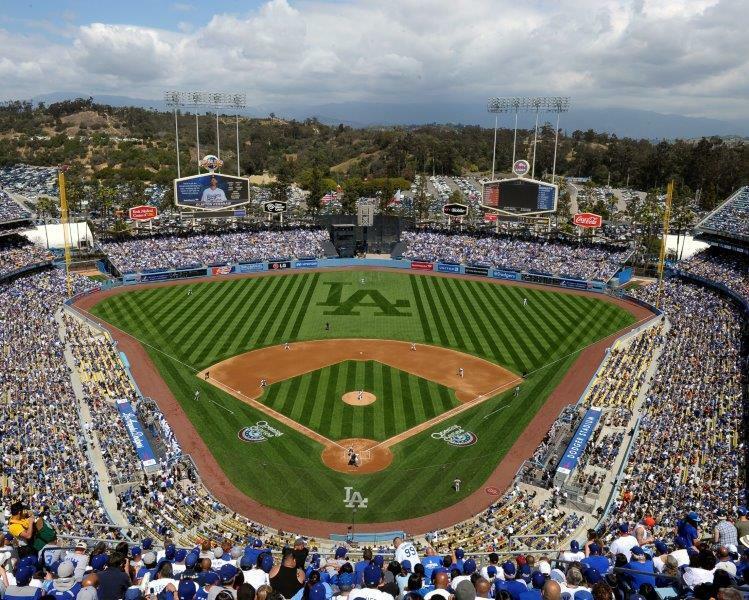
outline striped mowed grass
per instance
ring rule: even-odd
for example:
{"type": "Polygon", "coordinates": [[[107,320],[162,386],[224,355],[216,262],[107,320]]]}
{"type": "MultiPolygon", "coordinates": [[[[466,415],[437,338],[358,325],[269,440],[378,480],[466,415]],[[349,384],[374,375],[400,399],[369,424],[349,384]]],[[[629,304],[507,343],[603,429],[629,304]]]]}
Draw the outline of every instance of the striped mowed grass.
{"type": "MultiPolygon", "coordinates": [[[[634,318],[624,310],[590,295],[582,296],[471,280],[394,272],[343,270],[224,280],[131,290],[99,302],[91,311],[141,341],[173,393],[220,464],[238,488],[264,504],[295,515],[346,523],[351,513],[342,507],[343,487],[352,484],[370,499],[369,508],[356,517],[365,523],[424,515],[452,504],[479,488],[551,393],[581,349],[633,323],[634,318]],[[430,429],[392,447],[395,459],[386,471],[358,477],[331,471],[320,462],[321,445],[195,377],[196,372],[224,359],[257,348],[291,341],[332,338],[376,338],[420,342],[443,346],[485,358],[526,377],[518,398],[507,392],[438,425],[436,431],[455,423],[475,433],[479,440],[472,446],[458,448],[430,437],[430,429]],[[284,431],[284,435],[262,444],[247,444],[237,438],[238,430],[263,419],[284,431]],[[463,480],[460,494],[441,484],[458,476],[463,480]],[[201,403],[192,401],[195,389],[201,390],[201,403]]],[[[299,397],[301,418],[326,398],[311,387],[313,374],[308,374],[308,385],[299,397]]],[[[434,411],[445,406],[441,393],[433,386],[422,397],[429,397],[434,411]]],[[[343,367],[338,365],[337,381],[342,379],[343,367]]],[[[322,410],[321,425],[330,415],[322,410]]]]}

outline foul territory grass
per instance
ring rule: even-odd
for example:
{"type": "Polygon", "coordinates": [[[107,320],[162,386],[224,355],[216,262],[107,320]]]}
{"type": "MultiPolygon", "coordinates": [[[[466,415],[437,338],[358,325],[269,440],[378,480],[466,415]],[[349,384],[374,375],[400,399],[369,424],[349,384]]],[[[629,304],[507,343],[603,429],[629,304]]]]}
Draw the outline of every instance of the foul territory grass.
{"type": "MultiPolygon", "coordinates": [[[[478,489],[546,400],[580,352],[585,347],[634,322],[630,313],[590,295],[581,296],[484,282],[392,272],[329,271],[198,283],[129,291],[100,302],[91,312],[140,340],[201,436],[237,487],[264,504],[296,515],[345,523],[351,520],[351,511],[343,506],[344,487],[352,486],[370,500],[367,508],[357,511],[357,522],[382,522],[428,514],[453,503],[478,489]],[[347,337],[393,339],[441,345],[488,359],[526,377],[518,398],[508,391],[392,447],[395,457],[388,470],[369,475],[349,475],[328,470],[320,461],[321,446],[196,377],[194,372],[247,350],[288,341],[347,337]],[[262,443],[248,444],[237,437],[238,430],[264,419],[283,432],[282,436],[262,443]],[[457,448],[429,435],[454,423],[477,435],[476,444],[457,448]],[[449,484],[456,476],[463,480],[460,493],[453,492],[449,484]],[[201,389],[201,403],[192,400],[195,389],[201,389]]],[[[296,402],[326,401],[316,393],[297,397],[296,402]]],[[[262,514],[250,515],[262,521],[262,514]]]]}
{"type": "Polygon", "coordinates": [[[435,417],[458,405],[453,391],[446,387],[375,361],[346,361],[271,385],[259,400],[263,403],[332,440],[356,437],[382,441],[435,417]],[[373,393],[377,398],[377,402],[364,406],[354,406],[341,401],[343,393],[359,390],[373,393]]]}

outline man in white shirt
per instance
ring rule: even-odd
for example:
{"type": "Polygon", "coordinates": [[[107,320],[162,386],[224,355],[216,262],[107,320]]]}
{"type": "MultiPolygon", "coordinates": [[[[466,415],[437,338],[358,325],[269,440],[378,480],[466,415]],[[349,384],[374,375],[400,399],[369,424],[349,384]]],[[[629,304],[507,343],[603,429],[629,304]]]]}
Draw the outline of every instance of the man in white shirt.
{"type": "Polygon", "coordinates": [[[449,576],[445,571],[440,571],[435,576],[435,589],[429,592],[425,595],[424,600],[450,600],[450,594],[448,590],[450,582],[449,576]]]}
{"type": "Polygon", "coordinates": [[[413,565],[420,561],[417,551],[412,542],[402,540],[399,536],[393,539],[393,544],[395,548],[395,560],[400,563],[407,560],[413,565]]]}
{"type": "Polygon", "coordinates": [[[572,540],[570,543],[570,550],[561,553],[561,556],[564,561],[571,562],[580,561],[585,558],[585,553],[580,550],[579,542],[576,540],[572,540]]]}
{"type": "Polygon", "coordinates": [[[622,523],[619,527],[619,537],[610,544],[610,551],[614,558],[619,554],[623,554],[626,558],[628,562],[631,558],[631,549],[638,545],[636,538],[629,533],[629,523],[622,523]]]}
{"type": "Polygon", "coordinates": [[[201,198],[201,206],[208,207],[219,207],[228,205],[228,201],[223,190],[217,186],[218,182],[216,177],[212,176],[210,180],[210,187],[203,190],[201,198]]]}
{"type": "Polygon", "coordinates": [[[350,591],[349,600],[394,600],[393,596],[379,589],[382,579],[382,570],[373,563],[366,567],[363,573],[364,588],[350,591]]]}
{"type": "Polygon", "coordinates": [[[677,536],[674,541],[678,549],[674,551],[670,554],[677,560],[679,567],[690,564],[689,554],[686,548],[688,544],[687,540],[681,536],[677,536]]]}

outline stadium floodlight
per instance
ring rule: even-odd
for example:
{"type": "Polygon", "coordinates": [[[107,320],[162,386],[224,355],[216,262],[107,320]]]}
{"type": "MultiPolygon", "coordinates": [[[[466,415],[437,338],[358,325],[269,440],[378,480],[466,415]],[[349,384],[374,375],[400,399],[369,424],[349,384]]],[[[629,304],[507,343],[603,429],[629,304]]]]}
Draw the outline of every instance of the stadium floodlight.
{"type": "Polygon", "coordinates": [[[535,176],[535,161],[538,127],[538,117],[540,112],[557,113],[552,183],[554,182],[558,139],[559,119],[560,112],[568,112],[570,105],[570,98],[565,96],[514,96],[512,97],[494,97],[489,99],[487,103],[487,112],[495,114],[494,148],[493,153],[492,180],[494,178],[495,166],[497,127],[499,114],[515,113],[514,128],[512,163],[515,164],[518,112],[532,112],[536,114],[531,178],[535,176]]]}
{"type": "Polygon", "coordinates": [[[181,175],[180,171],[179,148],[177,117],[177,108],[182,107],[195,108],[198,171],[200,174],[200,154],[198,113],[197,109],[203,107],[216,109],[217,153],[220,158],[219,114],[217,109],[236,109],[236,141],[237,163],[237,176],[240,176],[239,155],[239,110],[246,108],[247,102],[246,93],[232,93],[218,92],[166,90],[164,94],[164,101],[166,105],[173,108],[175,119],[175,129],[177,152],[177,167],[178,179],[181,175]]]}

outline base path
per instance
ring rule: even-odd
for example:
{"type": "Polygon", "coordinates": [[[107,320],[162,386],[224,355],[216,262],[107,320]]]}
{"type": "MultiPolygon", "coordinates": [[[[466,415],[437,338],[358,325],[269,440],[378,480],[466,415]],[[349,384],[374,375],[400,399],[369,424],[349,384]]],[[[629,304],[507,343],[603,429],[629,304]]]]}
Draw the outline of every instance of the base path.
{"type": "MultiPolygon", "coordinates": [[[[458,276],[459,278],[515,287],[531,288],[563,294],[591,297],[616,305],[632,314],[637,319],[635,323],[583,350],[552,393],[482,486],[470,495],[448,507],[421,517],[384,522],[357,524],[357,531],[371,533],[402,530],[414,535],[451,526],[479,513],[499,498],[494,494],[487,494],[486,489],[505,491],[522,463],[531,456],[564,406],[577,401],[598,368],[606,350],[622,335],[655,316],[651,311],[633,302],[583,291],[554,288],[537,284],[492,280],[476,276],[458,276]]],[[[108,297],[138,289],[193,284],[200,280],[186,280],[123,286],[89,294],[76,300],[75,307],[109,330],[119,349],[127,355],[132,373],[142,393],[154,399],[167,419],[184,452],[191,455],[197,466],[202,481],[214,496],[232,510],[254,520],[286,531],[321,537],[346,533],[347,524],[309,519],[289,514],[267,506],[249,497],[234,486],[184,412],[143,346],[132,336],[88,313],[91,307],[108,297]]],[[[228,276],[221,279],[286,276],[290,272],[228,276]]],[[[457,277],[454,275],[410,271],[403,274],[429,277],[457,277]]],[[[318,271],[347,270],[365,271],[372,270],[394,272],[386,268],[358,268],[322,269],[318,271]]],[[[216,281],[217,277],[206,277],[201,281],[216,281]]]]}
{"type": "MultiPolygon", "coordinates": [[[[287,426],[298,431],[323,445],[322,460],[330,468],[348,473],[367,474],[387,468],[392,460],[389,448],[502,392],[522,383],[521,377],[504,368],[483,359],[443,347],[392,340],[354,339],[306,341],[268,347],[240,354],[210,366],[196,374],[199,378],[218,387],[243,402],[265,413],[287,426]],[[262,381],[272,384],[342,362],[347,360],[366,361],[373,360],[453,389],[460,405],[379,443],[371,440],[357,440],[357,447],[367,450],[361,455],[361,465],[358,469],[341,462],[347,447],[343,440],[332,440],[265,405],[259,399],[263,392],[262,381]]],[[[369,404],[376,398],[371,393],[369,402],[358,401],[358,392],[348,392],[349,403],[369,404]]]]}

